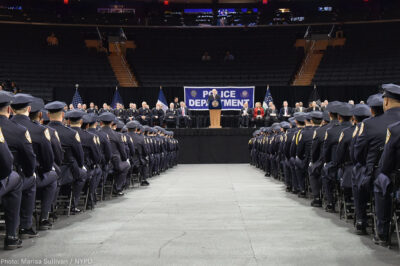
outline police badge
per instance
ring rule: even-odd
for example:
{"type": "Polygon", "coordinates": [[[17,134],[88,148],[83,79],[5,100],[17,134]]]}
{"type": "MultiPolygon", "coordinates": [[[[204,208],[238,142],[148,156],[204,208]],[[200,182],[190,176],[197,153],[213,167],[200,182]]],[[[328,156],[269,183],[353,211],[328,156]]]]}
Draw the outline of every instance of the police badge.
{"type": "Polygon", "coordinates": [[[4,143],[5,141],[1,128],[0,129],[0,143],[4,143]]]}

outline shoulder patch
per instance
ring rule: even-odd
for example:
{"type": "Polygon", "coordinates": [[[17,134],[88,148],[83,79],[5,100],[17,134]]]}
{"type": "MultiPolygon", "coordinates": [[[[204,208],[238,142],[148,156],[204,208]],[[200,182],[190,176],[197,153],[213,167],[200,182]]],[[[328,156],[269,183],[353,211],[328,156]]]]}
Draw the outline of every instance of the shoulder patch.
{"type": "Polygon", "coordinates": [[[25,134],[25,136],[29,143],[32,143],[31,137],[30,136],[29,131],[26,131],[25,134]]]}
{"type": "Polygon", "coordinates": [[[80,137],[78,133],[76,133],[75,138],[78,142],[81,142],[80,137]]]}
{"type": "Polygon", "coordinates": [[[0,129],[0,143],[4,143],[5,141],[1,128],[0,129]]]}
{"type": "Polygon", "coordinates": [[[359,137],[363,132],[364,128],[364,124],[362,121],[358,135],[359,137]]]}
{"type": "Polygon", "coordinates": [[[344,134],[342,131],[339,138],[339,142],[338,140],[339,144],[342,140],[344,136],[344,134]]]}
{"type": "Polygon", "coordinates": [[[314,139],[315,139],[317,135],[316,129],[315,131],[314,129],[313,138],[314,139]]]}
{"type": "Polygon", "coordinates": [[[57,131],[54,131],[55,135],[59,142],[60,142],[60,139],[57,131]]]}
{"type": "Polygon", "coordinates": [[[385,144],[387,144],[389,142],[391,135],[391,133],[389,129],[387,129],[387,132],[385,144]]]}
{"type": "Polygon", "coordinates": [[[48,129],[47,127],[44,131],[44,134],[47,140],[50,141],[51,139],[50,134],[48,129]]]}
{"type": "Polygon", "coordinates": [[[352,137],[352,138],[356,138],[355,137],[357,134],[358,130],[358,126],[356,126],[353,132],[352,137]]]}
{"type": "Polygon", "coordinates": [[[324,140],[327,140],[328,136],[328,132],[325,132],[325,135],[324,140]]]}

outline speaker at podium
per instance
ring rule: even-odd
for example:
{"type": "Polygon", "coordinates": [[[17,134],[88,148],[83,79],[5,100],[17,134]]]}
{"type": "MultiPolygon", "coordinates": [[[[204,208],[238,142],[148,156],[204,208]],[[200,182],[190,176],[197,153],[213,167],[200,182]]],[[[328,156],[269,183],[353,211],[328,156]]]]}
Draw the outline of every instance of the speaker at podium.
{"type": "Polygon", "coordinates": [[[218,95],[216,90],[214,89],[208,99],[208,103],[210,118],[210,124],[209,128],[221,128],[221,110],[222,108],[221,99],[220,95],[218,95]]]}

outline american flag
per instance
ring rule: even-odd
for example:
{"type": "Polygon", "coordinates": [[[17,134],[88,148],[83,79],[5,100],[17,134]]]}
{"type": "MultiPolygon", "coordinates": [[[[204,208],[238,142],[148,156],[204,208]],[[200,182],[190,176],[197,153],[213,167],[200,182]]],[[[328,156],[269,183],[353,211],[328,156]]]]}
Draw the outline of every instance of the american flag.
{"type": "Polygon", "coordinates": [[[76,107],[77,109],[78,104],[82,104],[82,99],[79,93],[78,89],[77,87],[74,95],[72,99],[72,103],[75,109],[76,107]]]}

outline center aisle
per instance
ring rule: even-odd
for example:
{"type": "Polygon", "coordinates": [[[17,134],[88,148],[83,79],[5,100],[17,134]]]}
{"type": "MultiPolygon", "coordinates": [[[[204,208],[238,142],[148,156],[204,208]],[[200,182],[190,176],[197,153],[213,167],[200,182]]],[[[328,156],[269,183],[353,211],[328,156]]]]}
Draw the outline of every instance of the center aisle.
{"type": "Polygon", "coordinates": [[[269,265],[376,265],[395,264],[399,259],[397,253],[373,245],[369,239],[354,235],[350,226],[333,215],[308,207],[309,201],[300,199],[286,193],[281,183],[265,177],[262,172],[246,164],[220,165],[180,165],[160,177],[153,179],[150,187],[129,192],[123,198],[113,200],[91,212],[68,218],[58,223],[55,228],[30,243],[26,240],[22,249],[6,253],[0,252],[2,258],[22,258],[89,259],[92,265],[269,265]]]}

